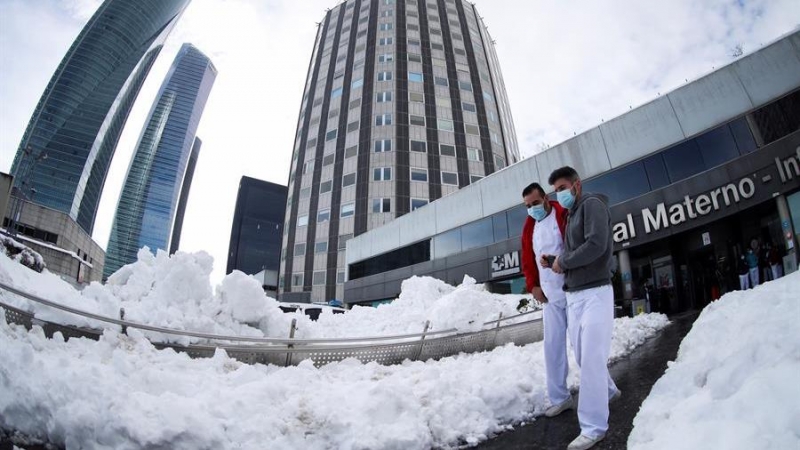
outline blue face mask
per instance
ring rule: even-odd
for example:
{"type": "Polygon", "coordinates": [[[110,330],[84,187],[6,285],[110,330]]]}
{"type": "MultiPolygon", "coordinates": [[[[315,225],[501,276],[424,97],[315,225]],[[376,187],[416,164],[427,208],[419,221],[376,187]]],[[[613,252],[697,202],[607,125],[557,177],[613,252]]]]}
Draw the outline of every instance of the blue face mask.
{"type": "Polygon", "coordinates": [[[557,199],[561,206],[567,209],[573,208],[575,201],[575,197],[571,190],[565,189],[557,193],[557,199]]]}
{"type": "Polygon", "coordinates": [[[538,205],[534,205],[528,208],[528,213],[532,218],[538,222],[542,220],[547,216],[547,212],[542,204],[538,205]]]}

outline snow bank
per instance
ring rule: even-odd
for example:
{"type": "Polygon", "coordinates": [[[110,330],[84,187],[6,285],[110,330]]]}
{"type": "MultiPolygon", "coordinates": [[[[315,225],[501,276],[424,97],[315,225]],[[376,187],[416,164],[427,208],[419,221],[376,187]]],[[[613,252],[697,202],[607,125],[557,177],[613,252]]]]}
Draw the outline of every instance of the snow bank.
{"type": "Polygon", "coordinates": [[[706,307],[681,344],[677,358],[653,388],[634,421],[634,428],[629,438],[628,448],[640,450],[673,448],[692,449],[708,448],[731,449],[800,449],[800,388],[796,379],[800,373],[800,273],[795,273],[748,291],[730,293],[706,307]]]}
{"type": "MultiPolygon", "coordinates": [[[[155,256],[146,249],[139,251],[137,262],[123,267],[110,277],[106,285],[93,283],[80,292],[50,272],[36,273],[0,254],[0,280],[36,295],[87,311],[117,318],[124,307],[126,320],[163,327],[217,334],[287,338],[292,318],[297,319],[296,338],[355,337],[421,333],[427,320],[431,322],[430,330],[458,329],[463,331],[479,329],[484,322],[515,314],[521,295],[492,295],[468,276],[457,288],[430,277],[414,277],[403,282],[401,295],[394,302],[376,307],[355,307],[346,314],[323,313],[316,323],[301,313],[287,314],[282,312],[277,301],[265,295],[258,281],[239,272],[230,273],[215,290],[209,281],[213,260],[206,252],[168,254],[160,251],[155,256]]],[[[0,292],[0,299],[13,306],[33,312],[41,319],[72,325],[120,330],[119,328],[41,306],[6,292],[0,292]]],[[[147,332],[152,340],[187,344],[199,340],[147,332]]]]}
{"type": "MultiPolygon", "coordinates": [[[[85,339],[46,339],[38,326],[31,330],[7,324],[0,309],[0,419],[0,428],[13,429],[33,437],[74,448],[275,449],[410,449],[447,448],[480,441],[542,413],[545,406],[545,374],[541,342],[519,347],[508,345],[488,352],[444,358],[440,361],[410,362],[389,367],[349,360],[316,368],[309,362],[289,368],[241,364],[220,351],[211,359],[193,359],[169,350],[158,351],[140,334],[131,329],[129,337],[108,329],[98,342],[85,339]]],[[[617,359],[668,323],[661,315],[641,315],[631,320],[616,320],[611,357],[617,359]]],[[[429,282],[429,291],[440,289],[454,294],[458,290],[429,282]]]]}
{"type": "Polygon", "coordinates": [[[46,266],[41,255],[33,250],[14,239],[8,236],[0,234],[0,247],[2,250],[0,253],[2,253],[23,265],[37,272],[41,272],[46,266]]]}

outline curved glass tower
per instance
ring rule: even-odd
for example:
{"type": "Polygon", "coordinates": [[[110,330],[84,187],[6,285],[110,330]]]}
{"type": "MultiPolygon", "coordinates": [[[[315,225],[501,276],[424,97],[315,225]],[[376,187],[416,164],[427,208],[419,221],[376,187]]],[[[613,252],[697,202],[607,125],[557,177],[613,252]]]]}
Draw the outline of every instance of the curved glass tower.
{"type": "Polygon", "coordinates": [[[342,299],[345,276],[345,241],[387,223],[519,160],[516,136],[498,60],[491,37],[472,3],[460,0],[346,0],[328,11],[319,26],[300,109],[289,186],[282,254],[280,290],[284,299],[311,295],[312,301],[342,299]]]}
{"type": "Polygon", "coordinates": [[[14,185],[26,197],[35,188],[34,202],[66,213],[91,235],[101,194],[112,157],[133,103],[166,38],[190,0],[106,0],[98,9],[73,43],[53,75],[37,105],[23,136],[11,172],[17,174],[14,185]]]}
{"type": "Polygon", "coordinates": [[[168,250],[184,179],[195,142],[196,131],[207,99],[216,77],[217,71],[211,61],[191,44],[184,44],[179,51],[160,89],[141,135],[130,165],[115,214],[105,260],[104,279],[124,265],[135,261],[139,249],[147,245],[154,253],[157,249],[168,250]]]}

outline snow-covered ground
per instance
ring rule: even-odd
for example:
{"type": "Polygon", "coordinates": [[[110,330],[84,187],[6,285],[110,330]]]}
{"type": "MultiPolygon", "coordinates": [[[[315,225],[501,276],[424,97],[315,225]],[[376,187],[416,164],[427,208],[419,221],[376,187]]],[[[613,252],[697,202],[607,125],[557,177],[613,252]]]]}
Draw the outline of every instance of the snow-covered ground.
{"type": "MultiPolygon", "coordinates": [[[[213,359],[194,359],[171,350],[156,351],[144,334],[132,329],[127,336],[108,326],[99,342],[85,339],[46,339],[40,327],[30,331],[8,323],[0,310],[0,429],[13,430],[70,448],[285,449],[421,449],[471,444],[539,415],[545,407],[545,385],[542,343],[519,347],[508,345],[489,352],[387,366],[350,360],[315,368],[309,361],[291,368],[240,364],[219,350],[213,359]]],[[[292,317],[300,319],[300,336],[340,336],[381,335],[420,331],[426,319],[437,329],[469,329],[494,318],[513,314],[520,297],[490,294],[470,279],[456,288],[430,278],[408,279],[398,300],[376,308],[357,308],[343,315],[324,315],[316,322],[280,311],[275,301],[264,296],[258,283],[241,273],[230,274],[214,292],[208,281],[212,260],[204,253],[153,256],[142,252],[139,261],[118,271],[105,287],[96,283],[79,292],[45,270],[41,275],[0,254],[0,280],[49,299],[112,316],[124,306],[127,319],[182,329],[228,333],[284,336],[292,317]],[[257,329],[244,322],[258,322],[257,329]]],[[[611,356],[614,360],[628,353],[668,323],[664,315],[654,314],[616,320],[611,356]]],[[[31,303],[8,293],[0,293],[2,300],[35,312],[39,318],[83,325],[102,326],[31,303]]],[[[576,387],[578,379],[573,362],[569,382],[576,387]]]]}
{"type": "MultiPolygon", "coordinates": [[[[334,315],[327,310],[315,323],[302,313],[288,314],[282,312],[277,301],[265,295],[258,281],[240,272],[229,274],[215,290],[209,282],[213,259],[204,252],[169,255],[160,251],[156,257],[146,250],[141,250],[137,262],[123,267],[110,277],[107,284],[94,283],[79,291],[47,270],[39,275],[0,253],[0,280],[28,292],[80,309],[115,318],[119,316],[120,308],[124,308],[126,320],[164,327],[208,333],[287,338],[293,317],[298,321],[296,338],[361,337],[421,333],[427,320],[431,331],[455,328],[464,331],[481,327],[484,322],[497,319],[500,313],[505,317],[517,314],[516,307],[523,296],[491,294],[469,277],[457,288],[430,277],[414,277],[404,282],[401,295],[393,303],[374,307],[355,307],[347,313],[334,315]]],[[[0,290],[0,301],[34,313],[40,319],[81,326],[118,329],[114,327],[40,305],[0,290]]],[[[152,340],[177,342],[185,344],[198,339],[149,333],[152,340]]]]}
{"type": "MultiPolygon", "coordinates": [[[[158,351],[139,333],[129,330],[129,337],[108,329],[98,342],[85,339],[46,339],[38,326],[29,332],[20,326],[8,325],[0,312],[0,424],[0,428],[11,429],[71,448],[276,449],[427,449],[433,447],[449,447],[482,441],[491,435],[539,415],[545,407],[545,382],[542,343],[519,347],[508,345],[488,352],[444,358],[440,361],[412,362],[390,366],[348,360],[316,368],[309,362],[289,368],[241,364],[220,351],[211,359],[193,359],[171,350],[158,351]]],[[[611,357],[620,358],[668,323],[664,315],[652,314],[616,320],[611,357]]],[[[574,387],[578,381],[573,362],[569,383],[574,387]]]]}
{"type": "Polygon", "coordinates": [[[800,297],[800,271],[748,291],[730,293],[705,308],[681,344],[677,358],[654,386],[635,419],[627,447],[634,450],[689,449],[776,449],[800,449],[800,297]]]}

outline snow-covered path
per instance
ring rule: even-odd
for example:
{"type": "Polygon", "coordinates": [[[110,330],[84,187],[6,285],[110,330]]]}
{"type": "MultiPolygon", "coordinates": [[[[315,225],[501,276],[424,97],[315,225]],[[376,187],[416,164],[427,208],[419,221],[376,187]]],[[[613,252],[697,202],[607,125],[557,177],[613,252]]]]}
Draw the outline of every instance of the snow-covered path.
{"type": "Polygon", "coordinates": [[[634,428],[628,440],[628,448],[635,450],[688,449],[724,449],[728,450],[773,449],[800,449],[800,296],[800,271],[748,291],[730,293],[706,307],[681,345],[676,359],[654,386],[634,421],[634,428]]]}

